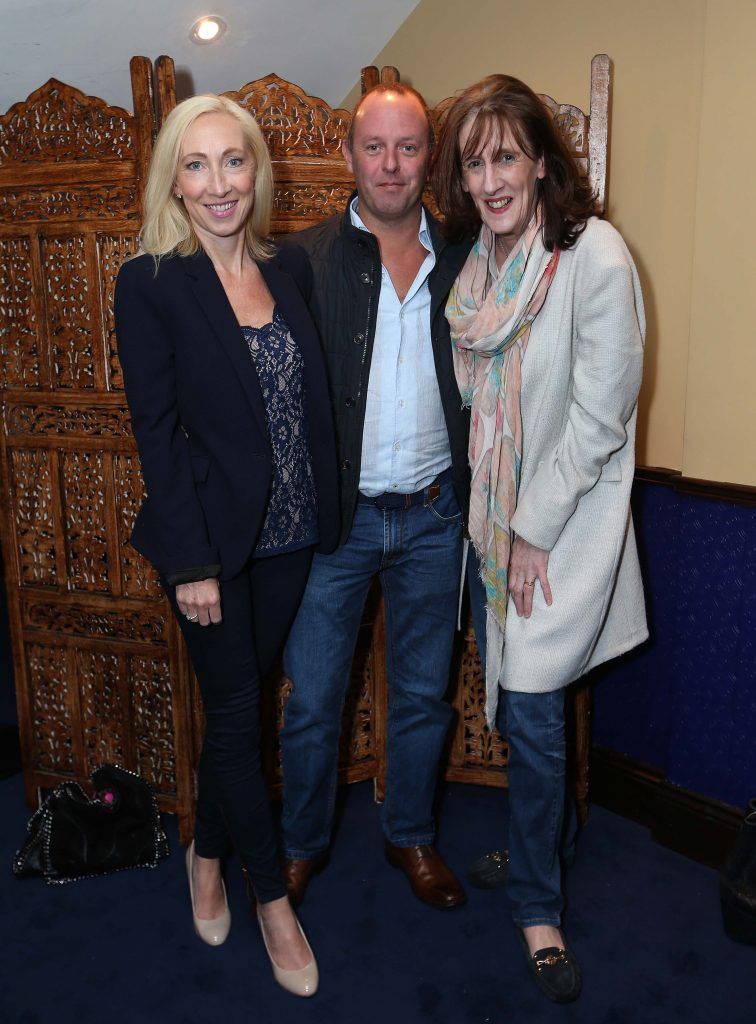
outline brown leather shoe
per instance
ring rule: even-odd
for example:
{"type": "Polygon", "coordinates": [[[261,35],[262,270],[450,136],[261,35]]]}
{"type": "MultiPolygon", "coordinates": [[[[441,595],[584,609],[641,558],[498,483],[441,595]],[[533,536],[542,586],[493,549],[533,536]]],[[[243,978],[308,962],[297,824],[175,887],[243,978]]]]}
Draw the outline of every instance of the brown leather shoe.
{"type": "Polygon", "coordinates": [[[322,854],[312,858],[306,858],[284,859],[282,868],[284,880],[291,904],[295,907],[301,903],[306,888],[310,878],[324,867],[326,860],[326,855],[322,854]]]}
{"type": "Polygon", "coordinates": [[[434,846],[426,845],[407,847],[397,847],[386,840],[385,851],[387,861],[394,867],[402,870],[409,880],[413,893],[422,901],[437,908],[451,908],[463,904],[467,898],[464,890],[450,869],[444,862],[434,846]]]}

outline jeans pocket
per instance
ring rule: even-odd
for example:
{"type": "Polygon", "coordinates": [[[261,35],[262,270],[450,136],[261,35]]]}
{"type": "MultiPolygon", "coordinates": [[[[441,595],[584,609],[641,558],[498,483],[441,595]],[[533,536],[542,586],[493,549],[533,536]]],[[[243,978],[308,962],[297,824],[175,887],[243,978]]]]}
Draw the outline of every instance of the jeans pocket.
{"type": "Polygon", "coordinates": [[[441,487],[441,493],[434,499],[426,503],[425,507],[436,521],[445,524],[458,524],[463,517],[452,484],[447,484],[441,487]]]}

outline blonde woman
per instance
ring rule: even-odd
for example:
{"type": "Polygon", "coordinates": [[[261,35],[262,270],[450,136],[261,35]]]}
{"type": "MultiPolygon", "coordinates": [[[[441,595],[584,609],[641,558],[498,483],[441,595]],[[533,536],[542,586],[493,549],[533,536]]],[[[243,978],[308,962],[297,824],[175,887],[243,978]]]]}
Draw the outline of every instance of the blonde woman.
{"type": "Polygon", "coordinates": [[[147,492],[131,540],[158,570],[185,639],[202,693],[207,728],[199,771],[195,836],[186,856],[195,931],[211,946],[224,942],[231,924],[220,867],[229,836],[236,847],[257,902],[257,915],[277,982],[297,995],[312,995],[318,984],[317,964],[286,896],[260,759],[260,688],[297,610],[314,550],[331,550],[338,535],[335,459],[328,394],[318,339],[302,294],[309,286],[307,264],[281,252],[267,239],[272,201],[272,166],[259,126],[242,107],[223,97],[201,96],[184,101],[169,115],[158,137],[146,188],[141,254],[123,265],[117,281],[115,307],[119,354],[147,492]]]}

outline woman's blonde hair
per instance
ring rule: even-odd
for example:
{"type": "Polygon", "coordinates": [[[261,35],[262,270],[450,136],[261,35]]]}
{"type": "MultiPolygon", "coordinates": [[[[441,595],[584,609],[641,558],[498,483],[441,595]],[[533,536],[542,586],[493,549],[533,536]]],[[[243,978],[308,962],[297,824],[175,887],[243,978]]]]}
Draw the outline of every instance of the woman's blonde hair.
{"type": "Polygon", "coordinates": [[[167,117],[158,135],[153,152],[144,197],[144,214],[140,239],[142,249],[157,259],[174,252],[182,256],[193,255],[202,248],[182,203],[173,193],[183,140],[188,129],[199,116],[209,113],[229,114],[239,123],[245,142],[253,156],[255,167],[255,201],[245,229],[247,251],[256,260],[267,260],[274,252],[268,239],[273,197],[273,176],[270,156],[262,132],[252,115],[235,102],[223,96],[208,94],[186,99],[177,105],[167,117]]]}

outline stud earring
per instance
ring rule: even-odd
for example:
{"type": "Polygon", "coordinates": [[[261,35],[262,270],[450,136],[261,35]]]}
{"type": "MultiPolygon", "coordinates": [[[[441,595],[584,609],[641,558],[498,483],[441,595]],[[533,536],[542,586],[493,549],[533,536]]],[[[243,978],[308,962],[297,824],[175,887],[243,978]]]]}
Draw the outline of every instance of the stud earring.
{"type": "Polygon", "coordinates": [[[183,199],[183,194],[180,192],[176,192],[175,195],[176,198],[180,200],[183,199]]]}

